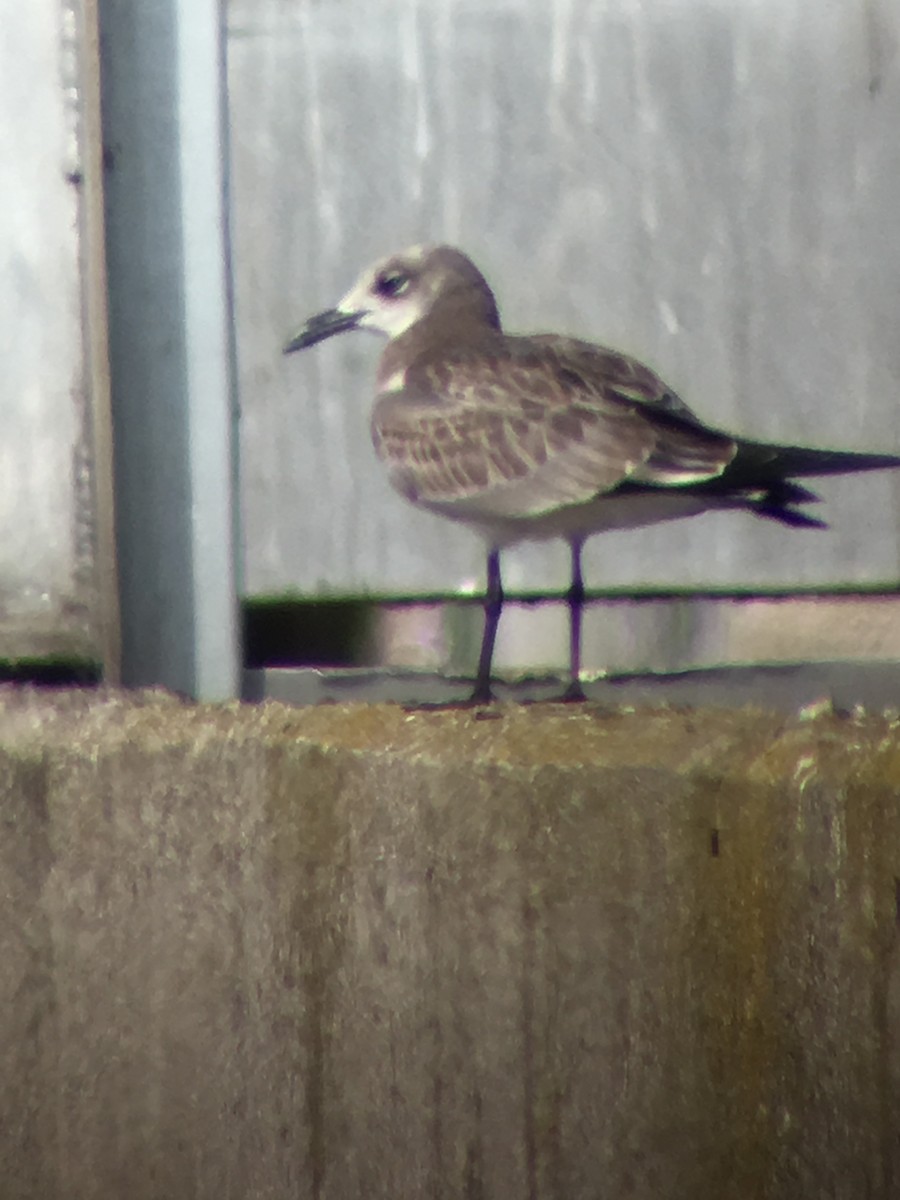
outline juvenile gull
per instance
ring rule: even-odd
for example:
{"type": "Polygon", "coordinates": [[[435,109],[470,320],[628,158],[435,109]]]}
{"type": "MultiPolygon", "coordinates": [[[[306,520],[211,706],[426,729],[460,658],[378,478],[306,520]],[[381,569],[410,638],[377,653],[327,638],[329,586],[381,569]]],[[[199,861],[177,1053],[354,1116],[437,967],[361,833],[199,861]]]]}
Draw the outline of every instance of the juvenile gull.
{"type": "Polygon", "coordinates": [[[657,375],[636,360],[598,345],[559,335],[514,336],[503,333],[495,299],[485,279],[468,257],[449,245],[416,246],[370,265],[336,307],[309,319],[283,348],[289,354],[351,329],[367,329],[389,338],[378,365],[370,432],[394,489],[415,505],[466,524],[478,532],[488,545],[484,632],[472,701],[488,702],[493,648],[503,600],[499,552],[517,541],[564,537],[571,547],[572,581],[567,597],[570,616],[570,681],[565,698],[584,699],[580,678],[581,619],[584,593],[580,551],[587,536],[604,530],[635,527],[722,508],[739,509],[792,526],[826,527],[799,507],[819,498],[793,479],[900,466],[900,457],[767,444],[739,439],[704,424],[657,375]]]}

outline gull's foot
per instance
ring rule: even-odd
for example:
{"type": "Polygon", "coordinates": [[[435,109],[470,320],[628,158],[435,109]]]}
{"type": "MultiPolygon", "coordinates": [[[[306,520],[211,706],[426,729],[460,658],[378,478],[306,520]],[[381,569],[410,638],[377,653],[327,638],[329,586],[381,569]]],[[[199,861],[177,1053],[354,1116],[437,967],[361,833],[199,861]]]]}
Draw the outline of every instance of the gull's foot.
{"type": "Polygon", "coordinates": [[[582,703],[588,700],[579,680],[572,680],[559,700],[565,703],[582,703]]]}
{"type": "Polygon", "coordinates": [[[478,706],[489,705],[495,701],[495,697],[488,682],[482,683],[478,681],[468,701],[462,702],[464,706],[478,706]]]}

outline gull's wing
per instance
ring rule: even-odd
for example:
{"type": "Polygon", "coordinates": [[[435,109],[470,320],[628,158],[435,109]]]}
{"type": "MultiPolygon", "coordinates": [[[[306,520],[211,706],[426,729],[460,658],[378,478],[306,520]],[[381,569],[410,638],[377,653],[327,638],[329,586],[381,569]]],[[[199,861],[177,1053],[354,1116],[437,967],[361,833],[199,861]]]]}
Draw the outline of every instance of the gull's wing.
{"type": "Polygon", "coordinates": [[[704,427],[683,403],[648,369],[623,355],[577,340],[551,336],[518,338],[498,336],[490,342],[414,362],[407,368],[401,391],[381,393],[373,409],[372,432],[376,450],[387,466],[392,484],[409,499],[428,504],[465,505],[486,516],[527,517],[565,505],[583,503],[628,481],[674,486],[716,478],[733,458],[737,446],[732,439],[704,427]]]}

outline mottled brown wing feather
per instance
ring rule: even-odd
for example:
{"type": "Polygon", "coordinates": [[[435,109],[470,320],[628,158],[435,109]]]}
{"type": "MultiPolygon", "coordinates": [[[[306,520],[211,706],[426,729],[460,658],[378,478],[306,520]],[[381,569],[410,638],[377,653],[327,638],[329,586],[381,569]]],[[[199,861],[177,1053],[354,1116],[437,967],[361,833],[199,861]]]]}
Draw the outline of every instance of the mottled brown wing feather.
{"type": "Polygon", "coordinates": [[[704,425],[684,402],[651,370],[636,360],[617,352],[573,339],[548,334],[537,339],[571,367],[576,364],[586,387],[603,389],[636,406],[652,426],[655,434],[655,444],[650,456],[628,477],[635,481],[674,485],[695,482],[718,476],[732,460],[738,447],[733,439],[704,425]]]}
{"type": "Polygon", "coordinates": [[[686,407],[647,369],[627,357],[574,340],[549,336],[536,338],[501,338],[490,350],[457,351],[433,361],[417,362],[408,369],[403,390],[379,395],[372,416],[373,441],[396,489],[413,501],[437,505],[474,504],[482,515],[526,517],[565,505],[582,503],[628,479],[662,483],[697,481],[719,474],[735,452],[731,440],[703,429],[686,407]]]}

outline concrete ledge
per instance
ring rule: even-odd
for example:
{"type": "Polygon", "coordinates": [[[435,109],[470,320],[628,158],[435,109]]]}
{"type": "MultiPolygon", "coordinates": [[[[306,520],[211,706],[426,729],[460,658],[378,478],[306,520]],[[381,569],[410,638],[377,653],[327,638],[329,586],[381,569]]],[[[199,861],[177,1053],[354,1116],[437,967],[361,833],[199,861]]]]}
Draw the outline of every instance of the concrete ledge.
{"type": "Polygon", "coordinates": [[[409,713],[396,706],[191,706],[166,695],[0,689],[0,885],[5,915],[0,931],[0,1174],[8,1197],[367,1197],[738,1198],[893,1197],[900,1174],[900,952],[897,945],[900,857],[900,724],[880,716],[790,718],[758,711],[520,707],[409,713]]]}
{"type": "MultiPolygon", "coordinates": [[[[833,661],[823,662],[752,664],[663,673],[607,674],[581,678],[588,700],[607,705],[658,705],[667,704],[730,708],[752,705],[787,713],[827,699],[838,709],[900,710],[900,662],[833,661]]],[[[391,668],[356,668],[270,667],[243,671],[243,696],[249,700],[277,699],[293,704],[398,702],[411,705],[446,704],[463,701],[472,694],[472,677],[450,676],[432,671],[391,668]]],[[[553,701],[563,695],[569,679],[554,674],[522,674],[494,679],[495,690],[500,700],[528,703],[553,701]]]]}

